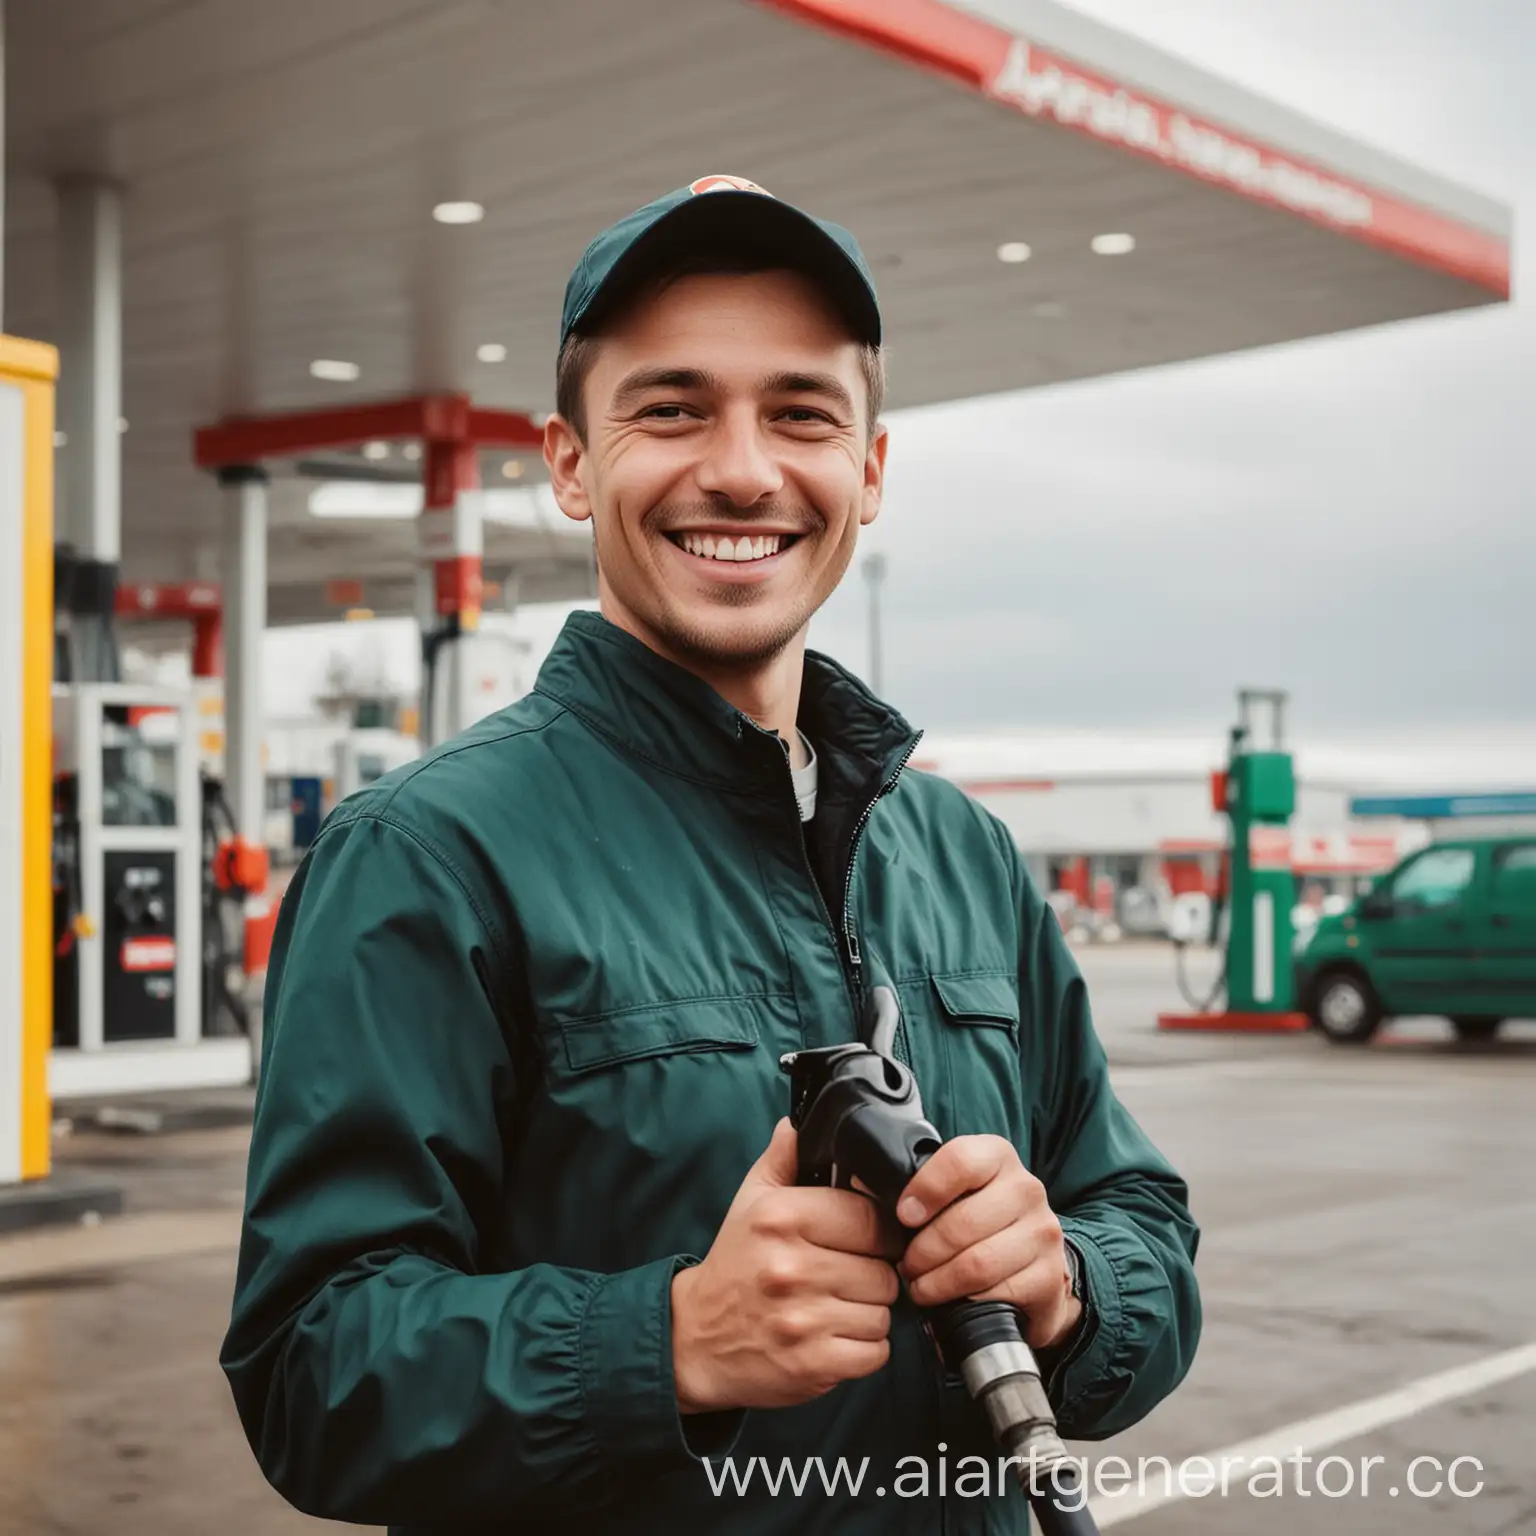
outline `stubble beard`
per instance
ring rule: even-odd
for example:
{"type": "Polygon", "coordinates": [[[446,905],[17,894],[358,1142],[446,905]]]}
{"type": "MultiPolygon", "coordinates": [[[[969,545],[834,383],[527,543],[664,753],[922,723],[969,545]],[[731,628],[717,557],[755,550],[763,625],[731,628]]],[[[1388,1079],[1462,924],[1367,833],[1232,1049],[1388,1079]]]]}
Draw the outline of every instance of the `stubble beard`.
{"type": "MultiPolygon", "coordinates": [[[[852,559],[857,520],[851,522],[847,546],[824,574],[825,590],[818,592],[802,585],[789,608],[778,620],[754,625],[751,614],[761,601],[757,588],[722,584],[711,601],[712,609],[740,613],[740,625],[695,623],[684,605],[661,596],[640,581],[636,601],[628,604],[670,654],[683,665],[702,671],[752,671],[772,663],[801,636],[812,618],[841,581],[852,559]]],[[[661,503],[640,520],[643,537],[659,540],[665,538],[664,530],[713,518],[749,526],[753,522],[788,524],[801,528],[796,539],[812,548],[827,538],[825,518],[810,509],[796,509],[787,516],[783,507],[768,506],[747,517],[739,509],[708,504],[685,507],[661,503]]],[[[623,595],[603,566],[600,541],[595,541],[598,567],[612,589],[623,595]]]]}

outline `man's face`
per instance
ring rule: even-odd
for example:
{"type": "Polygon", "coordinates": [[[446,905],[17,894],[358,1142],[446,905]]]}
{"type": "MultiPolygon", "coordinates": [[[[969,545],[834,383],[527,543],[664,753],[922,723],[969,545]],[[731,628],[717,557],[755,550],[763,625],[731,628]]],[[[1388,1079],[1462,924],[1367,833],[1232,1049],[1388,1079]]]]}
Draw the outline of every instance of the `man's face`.
{"type": "Polygon", "coordinates": [[[858,345],[814,285],[794,273],[688,277],[638,305],[603,338],[585,385],[586,444],[558,417],[546,429],[545,453],[559,503],[569,517],[592,520],[605,613],[684,665],[727,671],[763,665],[795,640],[847,571],[860,528],[878,514],[885,456],[885,432],[872,433],[858,345]]]}

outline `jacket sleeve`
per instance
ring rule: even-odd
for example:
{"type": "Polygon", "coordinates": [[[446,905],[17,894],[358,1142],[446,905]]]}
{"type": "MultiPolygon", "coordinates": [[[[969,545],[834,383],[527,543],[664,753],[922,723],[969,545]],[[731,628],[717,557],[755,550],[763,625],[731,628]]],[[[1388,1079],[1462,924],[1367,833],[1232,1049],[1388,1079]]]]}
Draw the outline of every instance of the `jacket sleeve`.
{"type": "Polygon", "coordinates": [[[1189,1207],[1187,1186],[1118,1099],[1109,1081],[1106,1056],[1093,1025],[1085,983],[1053,912],[1034,885],[1008,837],[1022,919],[1020,979],[1022,1069],[1037,1106],[1027,1166],[1042,1182],[1066,1237],[1082,1256],[1089,1310],[1083,1327],[1047,1373],[1049,1392],[1063,1437],[1095,1441],[1119,1433],[1147,1415],[1187,1374],[1201,1333],[1201,1303],[1194,1268],[1199,1232],[1189,1207]]]}
{"type": "Polygon", "coordinates": [[[670,1283],[687,1254],[608,1275],[541,1263],[497,1273],[495,1235],[504,1224],[502,1127],[513,1095],[516,1056],[502,1027],[508,956],[486,909],[444,854],[402,823],[347,810],[323,830],[284,898],[269,971],[260,1079],[232,1316],[220,1356],[246,1435],[269,1482],[297,1508],[315,1516],[367,1524],[456,1524],[535,1513],[574,1513],[598,1501],[605,1486],[685,1465],[735,1438],[740,1417],[718,1414],[682,1427],[672,1378],[670,1283]]]}

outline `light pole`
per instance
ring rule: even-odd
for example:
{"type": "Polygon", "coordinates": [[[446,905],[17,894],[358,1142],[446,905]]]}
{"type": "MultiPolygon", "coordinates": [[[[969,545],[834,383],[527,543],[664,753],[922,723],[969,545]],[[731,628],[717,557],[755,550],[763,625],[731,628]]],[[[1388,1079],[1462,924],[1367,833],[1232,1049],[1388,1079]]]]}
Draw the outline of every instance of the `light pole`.
{"type": "Polygon", "coordinates": [[[883,655],[880,602],[880,589],[887,570],[886,556],[872,552],[864,560],[863,567],[868,587],[868,633],[870,688],[878,696],[882,690],[883,655]]]}

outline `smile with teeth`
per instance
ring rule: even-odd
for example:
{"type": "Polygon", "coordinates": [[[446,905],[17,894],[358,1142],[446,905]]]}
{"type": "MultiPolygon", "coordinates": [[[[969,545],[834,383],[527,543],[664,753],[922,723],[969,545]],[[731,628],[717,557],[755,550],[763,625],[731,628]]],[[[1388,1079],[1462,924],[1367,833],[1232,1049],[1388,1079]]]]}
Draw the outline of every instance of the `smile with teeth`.
{"type": "Polygon", "coordinates": [[[764,559],[778,554],[794,542],[794,536],[778,534],[733,537],[708,533],[681,532],[670,536],[686,553],[705,559],[734,562],[748,562],[764,559]]]}

